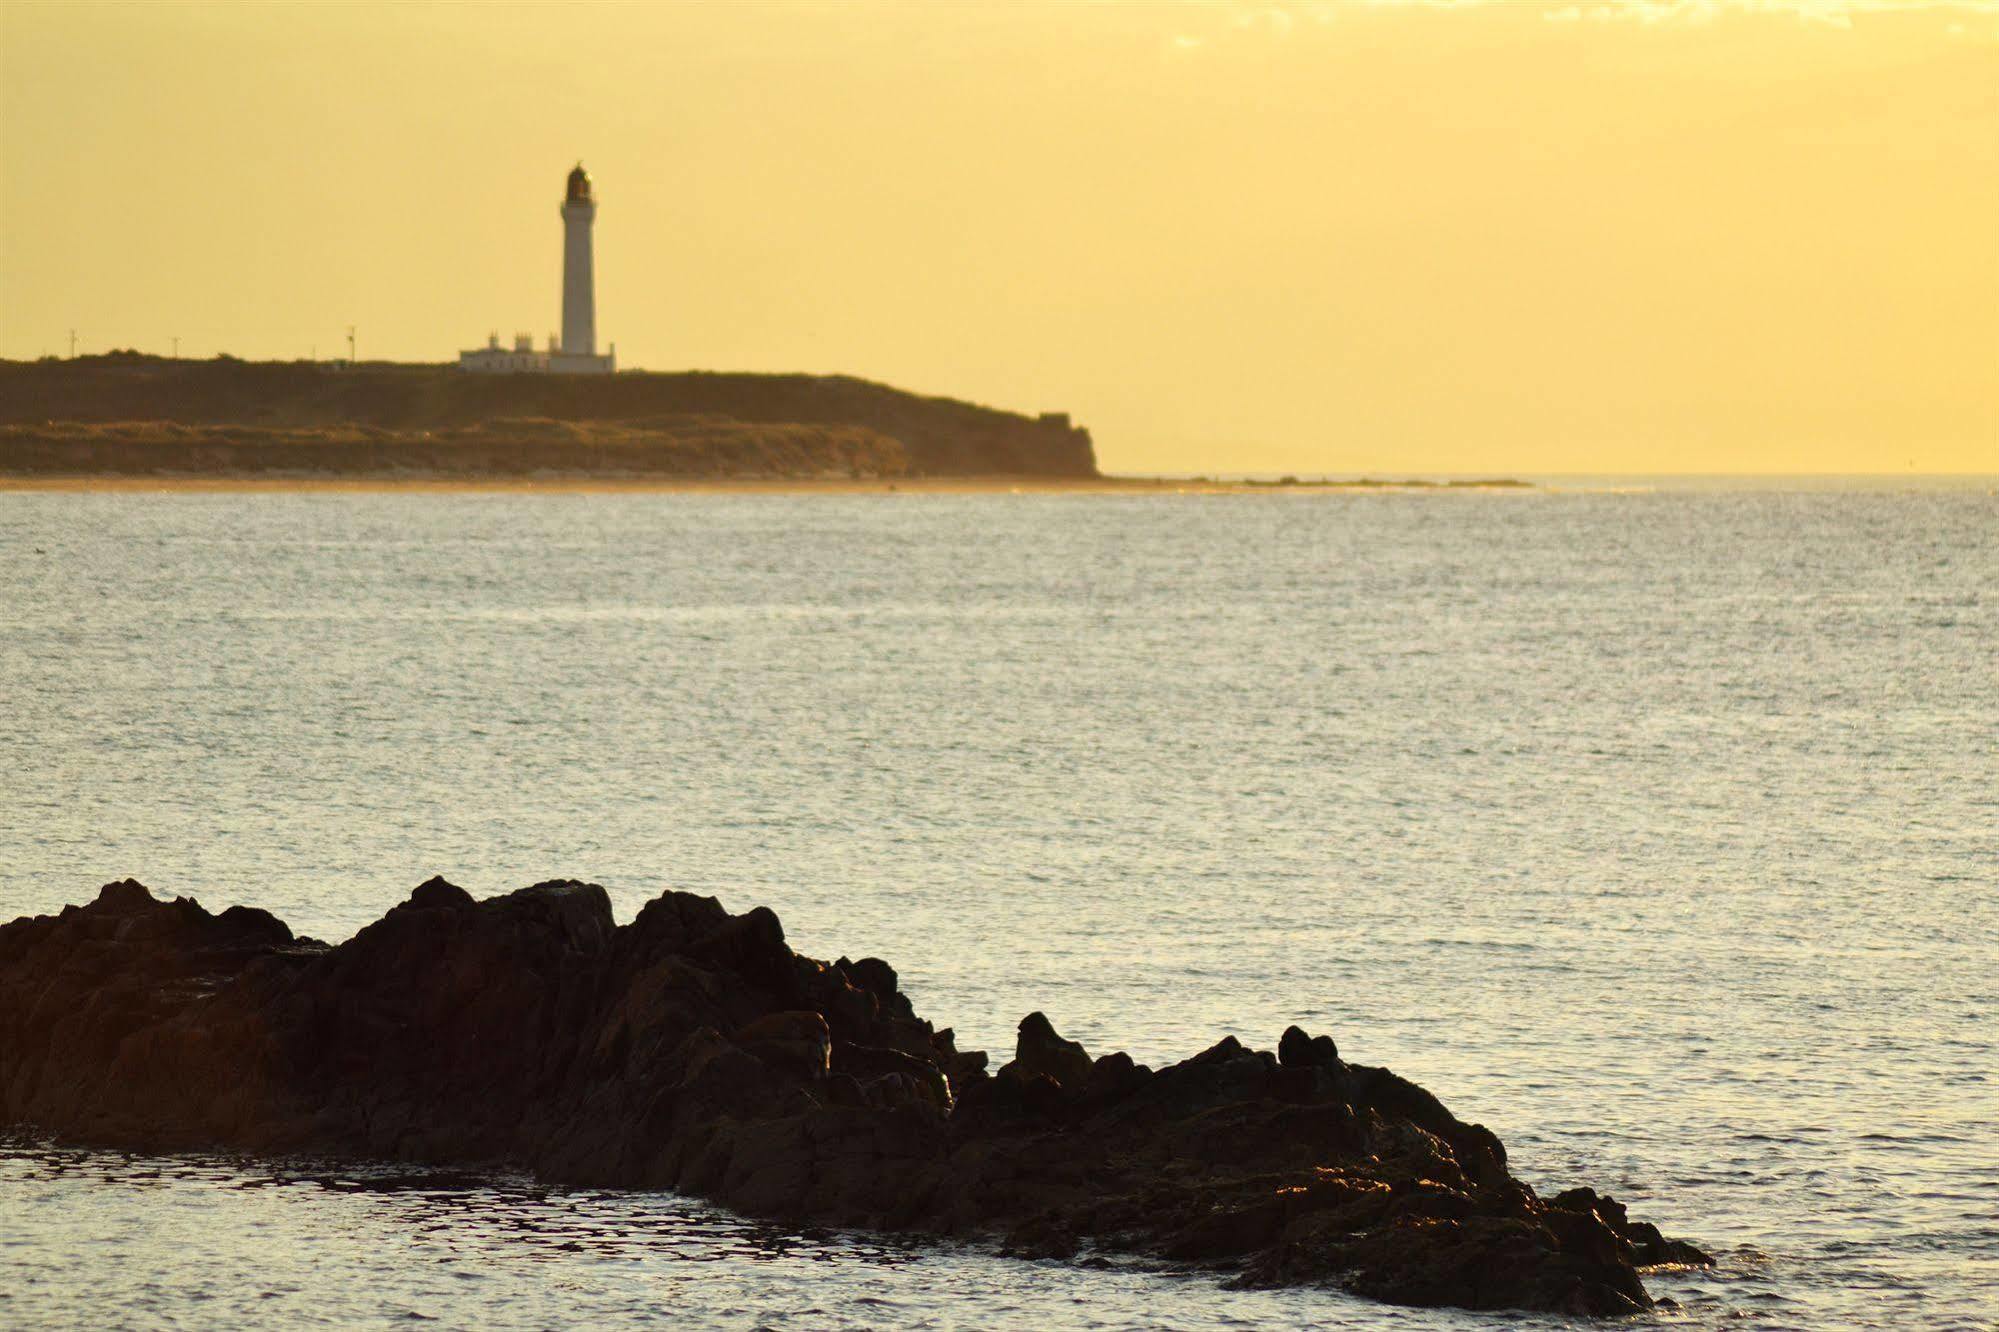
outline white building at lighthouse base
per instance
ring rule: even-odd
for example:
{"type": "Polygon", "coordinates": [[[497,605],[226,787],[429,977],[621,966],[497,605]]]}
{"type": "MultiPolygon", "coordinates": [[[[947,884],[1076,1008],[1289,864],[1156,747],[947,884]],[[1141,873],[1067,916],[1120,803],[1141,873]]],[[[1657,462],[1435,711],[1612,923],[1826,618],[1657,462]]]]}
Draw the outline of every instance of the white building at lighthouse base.
{"type": "Polygon", "coordinates": [[[517,334],[512,348],[503,347],[497,334],[492,334],[486,347],[459,352],[459,367],[464,373],[515,374],[521,373],[587,375],[616,373],[615,343],[605,355],[572,354],[561,351],[559,340],[551,335],[545,350],[534,349],[530,335],[517,334]]]}

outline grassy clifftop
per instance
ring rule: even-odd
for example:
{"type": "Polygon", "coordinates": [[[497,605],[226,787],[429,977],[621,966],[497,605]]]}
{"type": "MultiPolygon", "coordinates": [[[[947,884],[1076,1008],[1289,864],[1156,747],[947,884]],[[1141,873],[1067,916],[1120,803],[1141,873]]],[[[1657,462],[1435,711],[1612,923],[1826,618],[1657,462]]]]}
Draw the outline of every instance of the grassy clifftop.
{"type": "Polygon", "coordinates": [[[601,377],[464,374],[452,366],[364,363],[347,369],[321,363],[185,361],[115,353],[66,361],[0,362],[0,472],[177,473],[310,470],[362,476],[387,471],[453,474],[789,475],[844,474],[1097,476],[1091,437],[1059,415],[1036,418],[838,376],[631,372],[601,377]]]}

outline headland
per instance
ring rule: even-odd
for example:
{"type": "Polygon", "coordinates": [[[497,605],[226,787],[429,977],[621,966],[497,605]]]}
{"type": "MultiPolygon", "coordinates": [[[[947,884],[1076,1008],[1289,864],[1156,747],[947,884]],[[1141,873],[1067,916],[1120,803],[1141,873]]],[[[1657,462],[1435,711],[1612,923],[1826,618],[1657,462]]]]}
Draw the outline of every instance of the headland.
{"type": "Polygon", "coordinates": [[[450,365],[172,359],[116,352],[70,360],[0,361],[0,490],[683,492],[768,493],[996,493],[1221,494],[1532,489],[1518,480],[1157,477],[1107,475],[1099,470],[1090,433],[1059,412],[1030,416],[841,376],[629,371],[599,376],[468,374],[450,365]]]}
{"type": "Polygon", "coordinates": [[[560,481],[845,480],[992,477],[1093,480],[1099,477],[1090,434],[1059,413],[1030,416],[940,397],[926,397],[851,377],[700,372],[580,376],[469,374],[447,365],[171,359],[116,352],[80,359],[0,363],[0,475],[8,478],[395,481],[560,481]]]}

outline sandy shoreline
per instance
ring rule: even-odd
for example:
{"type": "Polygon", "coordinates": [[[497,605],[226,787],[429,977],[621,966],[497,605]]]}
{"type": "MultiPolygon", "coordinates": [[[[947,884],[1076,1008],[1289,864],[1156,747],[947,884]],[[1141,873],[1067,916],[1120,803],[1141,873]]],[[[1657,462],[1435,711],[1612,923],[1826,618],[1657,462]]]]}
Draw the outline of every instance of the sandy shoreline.
{"type": "Polygon", "coordinates": [[[1169,494],[1432,493],[1534,490],[1523,482],[1452,484],[1363,480],[1288,484],[1200,479],[1110,477],[981,476],[878,479],[627,477],[539,477],[145,476],[122,475],[48,476],[0,474],[0,492],[347,493],[680,493],[801,495],[932,494],[1095,494],[1118,495],[1169,494]]]}

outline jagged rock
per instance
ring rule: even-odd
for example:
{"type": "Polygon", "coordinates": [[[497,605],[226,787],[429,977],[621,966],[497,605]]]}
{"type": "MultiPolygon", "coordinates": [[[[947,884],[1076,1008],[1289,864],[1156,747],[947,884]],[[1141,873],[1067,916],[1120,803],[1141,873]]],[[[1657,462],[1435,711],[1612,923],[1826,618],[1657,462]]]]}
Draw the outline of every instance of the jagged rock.
{"type": "Polygon", "coordinates": [[[1117,1053],[1094,1060],[1038,1012],[1023,1019],[1014,1059],[999,1073],[920,1017],[880,959],[823,963],[794,954],[769,910],[730,915],[714,899],[668,892],[618,928],[603,888],[562,880],[482,901],[437,878],[338,948],[299,938],[268,913],[238,906],[215,916],[185,897],[162,903],[131,879],[107,885],[91,905],[0,926],[0,1123],[123,1148],[315,1152],[454,1164],[523,1164],[555,1183],[676,1189],[771,1219],[985,1238],[1021,1255],[1073,1257],[1085,1244],[1209,1266],[1248,1284],[1318,1283],[1398,1302],[1612,1314],[1646,1306],[1640,1267],[1709,1261],[1588,1188],[1544,1199],[1509,1174],[1499,1140],[1391,1071],[1342,1062],[1330,1038],[1287,1029],[1274,1056],[1228,1037],[1195,1057],[1154,1072],[1117,1053]]]}
{"type": "Polygon", "coordinates": [[[747,1051],[812,1082],[827,1077],[831,1070],[832,1041],[827,1023],[821,1014],[806,1009],[765,1015],[752,1021],[736,1032],[733,1039],[747,1051]]]}
{"type": "Polygon", "coordinates": [[[1294,1025],[1287,1028],[1280,1039],[1278,1057],[1281,1064],[1288,1068],[1313,1067],[1337,1068],[1341,1065],[1336,1046],[1330,1035],[1310,1036],[1301,1028],[1294,1025]]]}
{"type": "Polygon", "coordinates": [[[1064,1088],[1080,1089],[1090,1077],[1093,1062],[1081,1044],[1061,1037],[1044,1014],[1037,1011],[1025,1016],[1019,1023],[1015,1059],[1000,1072],[1023,1080],[1044,1077],[1064,1088]]]}

